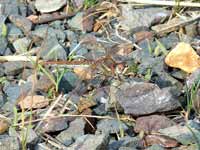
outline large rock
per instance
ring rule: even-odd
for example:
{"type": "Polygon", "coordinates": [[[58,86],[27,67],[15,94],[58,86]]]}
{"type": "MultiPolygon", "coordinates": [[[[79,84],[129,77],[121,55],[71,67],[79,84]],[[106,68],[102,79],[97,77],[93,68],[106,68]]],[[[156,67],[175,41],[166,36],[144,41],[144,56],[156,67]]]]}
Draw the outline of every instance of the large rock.
{"type": "Polygon", "coordinates": [[[111,91],[114,97],[112,99],[114,98],[120,105],[124,110],[125,114],[131,114],[136,116],[141,115],[145,115],[157,112],[163,112],[173,110],[179,107],[180,105],[179,101],[173,96],[170,90],[170,88],[166,88],[160,89],[157,85],[149,83],[130,81],[132,82],[125,82],[120,85],[121,86],[116,87],[116,90],[111,91]]]}
{"type": "Polygon", "coordinates": [[[35,6],[37,10],[43,13],[46,13],[55,11],[59,9],[65,5],[66,5],[67,1],[68,0],[36,0],[35,2],[35,6]]]}

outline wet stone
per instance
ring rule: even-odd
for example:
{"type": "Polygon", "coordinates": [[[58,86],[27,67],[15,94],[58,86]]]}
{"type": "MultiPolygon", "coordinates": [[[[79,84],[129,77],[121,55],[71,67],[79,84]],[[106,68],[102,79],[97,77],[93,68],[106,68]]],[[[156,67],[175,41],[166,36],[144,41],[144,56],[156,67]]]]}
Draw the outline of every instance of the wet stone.
{"type": "Polygon", "coordinates": [[[109,136],[106,134],[100,134],[94,135],[88,134],[86,135],[80,136],[73,145],[68,148],[65,149],[68,150],[78,150],[76,149],[81,150],[106,150],[108,148],[109,136]]]}
{"type": "Polygon", "coordinates": [[[26,18],[22,16],[18,15],[10,15],[9,18],[10,21],[19,28],[25,33],[29,33],[31,31],[32,27],[32,22],[26,18]]]}
{"type": "Polygon", "coordinates": [[[65,5],[67,4],[67,0],[36,0],[35,5],[36,9],[41,12],[44,13],[52,12],[57,10],[61,8],[65,5]]]}
{"type": "Polygon", "coordinates": [[[100,120],[97,124],[97,131],[95,132],[106,133],[112,134],[119,133],[120,131],[120,127],[125,133],[128,129],[128,127],[125,123],[121,122],[117,121],[119,120],[114,120],[102,119],[104,120],[100,120]]]}
{"type": "Polygon", "coordinates": [[[120,85],[116,91],[112,91],[117,102],[121,105],[124,110],[125,114],[131,114],[136,116],[141,115],[145,115],[150,114],[156,112],[163,112],[172,110],[176,109],[181,106],[180,105],[179,101],[172,94],[170,90],[172,90],[170,88],[166,88],[160,89],[157,85],[149,83],[130,81],[132,82],[125,82],[120,85]]]}
{"type": "Polygon", "coordinates": [[[83,135],[84,135],[84,130],[86,122],[85,121],[83,118],[78,118],[76,119],[70,123],[69,128],[63,131],[59,134],[58,135],[56,138],[58,140],[62,143],[67,146],[71,144],[75,140],[79,137],[83,135]]]}

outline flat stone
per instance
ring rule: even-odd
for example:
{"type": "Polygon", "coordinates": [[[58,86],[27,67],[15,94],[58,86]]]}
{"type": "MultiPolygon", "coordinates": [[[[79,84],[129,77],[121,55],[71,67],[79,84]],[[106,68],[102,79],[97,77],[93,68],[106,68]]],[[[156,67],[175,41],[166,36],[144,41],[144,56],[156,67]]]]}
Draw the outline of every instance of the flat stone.
{"type": "Polygon", "coordinates": [[[173,96],[170,90],[170,88],[166,88],[160,89],[157,85],[150,83],[149,83],[130,81],[131,82],[126,82],[122,83],[119,87],[117,87],[116,91],[112,91],[115,99],[121,106],[126,114],[131,114],[136,116],[141,115],[145,115],[157,112],[161,112],[170,111],[178,108],[180,105],[179,101],[173,96]]]}
{"type": "Polygon", "coordinates": [[[5,135],[0,135],[0,149],[3,150],[20,150],[20,144],[18,138],[16,137],[5,135]]]}
{"type": "Polygon", "coordinates": [[[10,21],[19,28],[25,33],[29,33],[31,31],[32,27],[32,22],[25,17],[18,15],[10,15],[9,18],[10,21]]]}
{"type": "Polygon", "coordinates": [[[151,115],[151,116],[140,117],[136,119],[136,125],[134,126],[134,130],[136,133],[140,133],[142,131],[148,134],[148,133],[153,132],[155,132],[159,130],[160,129],[166,128],[174,125],[175,123],[168,118],[164,116],[155,115],[151,115]]]}
{"type": "Polygon", "coordinates": [[[129,129],[128,128],[126,124],[120,121],[116,120],[102,119],[104,120],[100,120],[97,124],[97,131],[95,132],[106,133],[112,134],[119,133],[121,129],[125,132],[129,129]]]}
{"type": "Polygon", "coordinates": [[[65,5],[67,4],[67,0],[36,0],[35,2],[35,6],[37,10],[43,13],[46,13],[55,11],[61,8],[65,5]]]}
{"type": "Polygon", "coordinates": [[[83,135],[84,135],[84,130],[86,123],[84,119],[82,118],[78,118],[76,119],[70,123],[69,128],[63,131],[59,134],[58,135],[56,138],[58,140],[62,143],[67,146],[69,145],[75,140],[79,137],[83,135]]]}
{"type": "Polygon", "coordinates": [[[45,60],[66,60],[67,57],[65,56],[67,55],[65,49],[63,47],[58,41],[56,37],[49,37],[45,40],[48,40],[43,42],[45,42],[43,48],[39,53],[40,57],[44,59],[45,60]]]}
{"type": "Polygon", "coordinates": [[[155,7],[151,7],[136,9],[132,9],[134,8],[130,5],[124,4],[126,5],[121,5],[122,17],[121,21],[120,19],[120,25],[121,23],[122,27],[128,30],[132,30],[136,32],[139,31],[141,31],[141,29],[147,29],[154,23],[156,19],[162,20],[162,19],[167,17],[169,15],[168,11],[162,8],[155,7]]]}
{"type": "Polygon", "coordinates": [[[13,45],[15,49],[18,54],[26,53],[28,50],[29,46],[31,43],[31,39],[30,39],[26,37],[20,39],[18,39],[15,41],[14,41],[13,45]]]}
{"type": "Polygon", "coordinates": [[[78,150],[76,149],[81,150],[106,150],[108,148],[109,136],[107,134],[103,134],[93,135],[88,134],[86,135],[80,136],[73,145],[68,148],[65,149],[68,150],[78,150]]]}

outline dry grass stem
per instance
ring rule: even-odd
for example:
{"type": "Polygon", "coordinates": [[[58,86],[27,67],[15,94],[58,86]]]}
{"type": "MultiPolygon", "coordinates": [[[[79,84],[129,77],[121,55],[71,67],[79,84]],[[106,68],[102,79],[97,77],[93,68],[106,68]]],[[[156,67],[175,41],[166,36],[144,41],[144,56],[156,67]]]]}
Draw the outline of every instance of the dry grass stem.
{"type": "Polygon", "coordinates": [[[167,0],[169,1],[157,0],[117,0],[120,2],[125,2],[144,4],[154,5],[165,6],[173,6],[173,7],[178,5],[182,7],[200,7],[200,3],[190,2],[179,2],[171,1],[167,0]]]}

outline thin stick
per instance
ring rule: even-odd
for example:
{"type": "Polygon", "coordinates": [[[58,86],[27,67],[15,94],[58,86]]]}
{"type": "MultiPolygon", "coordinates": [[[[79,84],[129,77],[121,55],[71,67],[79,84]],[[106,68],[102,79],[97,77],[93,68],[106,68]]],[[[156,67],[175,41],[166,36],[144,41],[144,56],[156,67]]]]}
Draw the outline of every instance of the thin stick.
{"type": "Polygon", "coordinates": [[[21,56],[18,55],[14,56],[0,56],[0,62],[15,61],[22,61],[26,62],[35,61],[37,60],[37,56],[21,56]]]}
{"type": "MultiPolygon", "coordinates": [[[[32,123],[37,123],[35,122],[43,121],[49,119],[53,119],[65,117],[85,117],[90,118],[103,119],[116,120],[118,119],[110,116],[104,116],[90,115],[86,115],[80,114],[82,115],[67,114],[61,114],[63,115],[53,116],[47,116],[39,119],[33,120],[32,119],[32,123]]],[[[126,120],[134,122],[136,121],[134,119],[130,119],[124,118],[126,119],[120,118],[121,121],[125,121],[126,120]]],[[[18,124],[14,125],[16,126],[20,126],[22,124],[20,123],[18,124]]],[[[28,122],[24,122],[24,124],[28,124],[30,122],[26,121],[28,122]]]]}
{"type": "Polygon", "coordinates": [[[178,6],[176,5],[183,7],[200,7],[200,3],[188,2],[179,2],[171,1],[167,0],[169,1],[157,0],[117,0],[120,2],[126,2],[130,3],[129,2],[133,3],[146,4],[152,5],[167,6],[178,6]]]}

